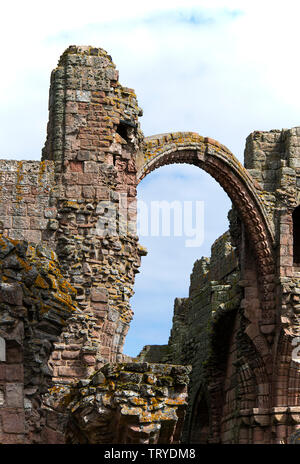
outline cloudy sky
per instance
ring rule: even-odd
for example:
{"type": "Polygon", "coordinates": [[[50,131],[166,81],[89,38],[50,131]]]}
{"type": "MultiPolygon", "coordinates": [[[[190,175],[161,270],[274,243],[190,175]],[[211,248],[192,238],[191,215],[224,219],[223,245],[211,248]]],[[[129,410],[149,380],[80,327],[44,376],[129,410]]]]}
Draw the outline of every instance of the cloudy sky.
{"type": "MultiPolygon", "coordinates": [[[[242,161],[245,139],[251,131],[287,128],[300,125],[300,108],[298,92],[300,68],[299,51],[299,29],[300,5],[296,0],[275,1],[261,0],[153,0],[149,2],[116,0],[111,2],[89,0],[9,1],[1,6],[0,140],[0,158],[39,160],[46,133],[48,93],[50,73],[64,49],[73,44],[101,47],[108,51],[120,71],[120,81],[123,85],[134,88],[145,114],[141,119],[141,126],[146,136],[169,131],[194,131],[218,140],[225,145],[242,161]]],[[[139,199],[148,203],[152,200],[202,201],[204,206],[204,240],[201,246],[190,248],[185,246],[186,237],[141,237],[140,242],[148,248],[149,254],[142,259],[141,271],[136,280],[135,295],[132,300],[135,316],[126,344],[125,352],[134,356],[146,344],[162,344],[167,342],[171,325],[174,297],[188,295],[189,277],[195,259],[209,255],[211,243],[227,229],[227,213],[230,207],[230,200],[215,181],[195,167],[182,165],[165,167],[154,172],[142,181],[138,189],[139,199]]]]}

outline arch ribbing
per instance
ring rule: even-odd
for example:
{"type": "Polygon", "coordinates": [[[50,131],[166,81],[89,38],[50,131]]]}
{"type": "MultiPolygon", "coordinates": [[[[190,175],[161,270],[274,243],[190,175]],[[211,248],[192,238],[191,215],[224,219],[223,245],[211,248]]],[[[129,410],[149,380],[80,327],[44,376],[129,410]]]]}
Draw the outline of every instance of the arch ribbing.
{"type": "Polygon", "coordinates": [[[162,134],[145,138],[144,151],[137,156],[137,179],[139,183],[148,173],[161,166],[176,163],[185,163],[192,164],[201,168],[210,174],[223,188],[230,198],[245,226],[256,256],[262,291],[262,306],[264,317],[269,318],[268,312],[274,312],[274,295],[269,289],[273,281],[275,270],[275,265],[273,251],[274,237],[273,230],[268,220],[263,203],[259,196],[255,183],[248,172],[231,152],[227,148],[211,138],[203,137],[196,133],[190,132],[162,134]]]}

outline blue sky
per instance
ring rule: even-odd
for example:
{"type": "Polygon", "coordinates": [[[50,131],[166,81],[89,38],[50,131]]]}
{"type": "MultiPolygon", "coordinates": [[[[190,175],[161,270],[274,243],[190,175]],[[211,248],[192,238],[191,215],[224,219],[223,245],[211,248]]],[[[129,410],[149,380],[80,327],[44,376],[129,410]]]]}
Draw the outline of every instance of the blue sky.
{"type": "MultiPolygon", "coordinates": [[[[0,86],[0,158],[15,159],[39,159],[46,135],[48,95],[50,73],[64,49],[73,44],[103,47],[112,57],[120,73],[120,83],[135,89],[144,114],[140,121],[145,135],[174,131],[194,131],[218,140],[225,145],[242,161],[245,139],[252,130],[267,130],[293,127],[300,124],[299,99],[298,94],[300,63],[298,59],[300,3],[290,0],[283,2],[263,0],[153,0],[149,2],[126,1],[102,2],[98,0],[48,1],[29,0],[25,2],[13,0],[2,5],[0,36],[2,44],[0,86]]],[[[204,242],[199,248],[185,248],[184,238],[142,237],[140,242],[148,248],[148,256],[142,258],[142,266],[136,280],[135,295],[132,300],[135,317],[127,339],[125,352],[134,356],[146,344],[167,343],[171,323],[174,297],[188,295],[189,277],[195,259],[209,255],[211,243],[227,228],[227,215],[231,202],[216,182],[200,170],[190,166],[177,165],[162,168],[152,173],[142,181],[138,189],[139,198],[149,202],[153,198],[163,200],[204,201],[204,242]]]]}

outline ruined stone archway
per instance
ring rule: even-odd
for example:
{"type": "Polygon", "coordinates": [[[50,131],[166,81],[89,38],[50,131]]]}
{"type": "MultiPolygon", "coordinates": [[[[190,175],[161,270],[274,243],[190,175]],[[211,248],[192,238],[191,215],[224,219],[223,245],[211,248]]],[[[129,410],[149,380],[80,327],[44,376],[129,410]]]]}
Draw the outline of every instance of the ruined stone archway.
{"type": "Polygon", "coordinates": [[[262,318],[269,321],[274,320],[275,312],[275,304],[272,285],[275,271],[275,264],[273,252],[274,236],[274,231],[267,217],[263,203],[259,195],[259,187],[247,171],[229,150],[218,142],[214,140],[192,132],[177,132],[152,136],[145,139],[144,150],[138,154],[136,161],[137,167],[137,181],[140,182],[148,173],[161,166],[176,163],[185,163],[192,164],[201,168],[207,172],[218,182],[228,195],[238,212],[240,217],[243,222],[256,257],[259,280],[262,291],[261,307],[262,311],[262,318]]]}

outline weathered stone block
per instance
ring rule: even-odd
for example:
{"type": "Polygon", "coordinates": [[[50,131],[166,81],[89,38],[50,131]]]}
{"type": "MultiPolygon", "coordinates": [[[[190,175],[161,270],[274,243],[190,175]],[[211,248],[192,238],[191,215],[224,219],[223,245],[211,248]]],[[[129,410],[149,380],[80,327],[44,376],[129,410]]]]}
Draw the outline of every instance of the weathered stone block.
{"type": "Polygon", "coordinates": [[[3,283],[0,283],[0,302],[8,303],[8,304],[17,306],[21,306],[23,301],[23,293],[21,285],[14,283],[10,284],[1,282],[3,283]]]}
{"type": "Polygon", "coordinates": [[[24,413],[22,412],[13,412],[6,409],[1,411],[2,422],[3,426],[3,431],[7,433],[17,434],[21,433],[24,433],[25,429],[25,420],[24,413]]]}
{"type": "Polygon", "coordinates": [[[107,289],[104,287],[99,287],[97,288],[92,288],[91,293],[91,301],[94,302],[107,303],[108,298],[107,289]]]}
{"type": "Polygon", "coordinates": [[[6,371],[5,376],[7,381],[10,382],[18,381],[21,382],[24,380],[24,370],[23,365],[19,364],[7,364],[6,367],[6,371]]]}
{"type": "Polygon", "coordinates": [[[26,217],[16,216],[17,217],[13,217],[12,226],[13,228],[18,229],[29,229],[30,227],[30,218],[26,217]]]}
{"type": "Polygon", "coordinates": [[[9,407],[23,407],[24,405],[23,384],[13,383],[7,383],[6,386],[6,406],[9,407]]]}

